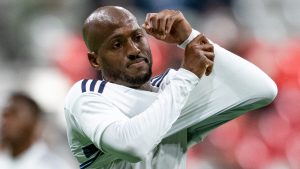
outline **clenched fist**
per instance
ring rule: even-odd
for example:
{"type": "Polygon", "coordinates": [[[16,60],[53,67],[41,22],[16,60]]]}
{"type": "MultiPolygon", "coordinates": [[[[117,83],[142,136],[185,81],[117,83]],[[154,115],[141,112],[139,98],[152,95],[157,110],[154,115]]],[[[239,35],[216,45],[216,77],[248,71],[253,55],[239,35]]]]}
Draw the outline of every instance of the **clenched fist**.
{"type": "Polygon", "coordinates": [[[188,44],[185,50],[185,55],[181,67],[186,69],[192,72],[198,76],[200,79],[204,73],[207,77],[212,71],[214,58],[214,49],[212,44],[210,44],[206,37],[202,34],[200,34],[192,41],[188,44]]]}
{"type": "Polygon", "coordinates": [[[188,21],[185,18],[181,12],[176,10],[163,10],[157,13],[148,13],[145,20],[145,23],[142,25],[146,32],[151,35],[158,39],[168,43],[173,43],[180,44],[186,39],[187,39],[190,34],[192,30],[192,28],[188,21]]]}

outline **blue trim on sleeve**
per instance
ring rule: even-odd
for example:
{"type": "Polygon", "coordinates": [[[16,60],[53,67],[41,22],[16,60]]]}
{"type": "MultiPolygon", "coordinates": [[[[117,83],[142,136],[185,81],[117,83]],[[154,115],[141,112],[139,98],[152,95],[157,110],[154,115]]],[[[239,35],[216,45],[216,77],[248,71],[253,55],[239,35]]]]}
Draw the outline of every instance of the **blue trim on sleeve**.
{"type": "Polygon", "coordinates": [[[164,73],[163,73],[161,74],[160,75],[160,76],[154,80],[153,79],[152,85],[154,85],[163,77],[164,73]]]}
{"type": "Polygon", "coordinates": [[[159,87],[164,78],[168,73],[170,69],[168,69],[166,73],[163,75],[161,79],[156,86],[159,87]]]}
{"type": "Polygon", "coordinates": [[[170,70],[169,68],[168,70],[166,70],[162,75],[161,73],[160,77],[155,80],[151,83],[153,86],[159,87],[164,78],[168,73],[170,70]]]}
{"type": "Polygon", "coordinates": [[[92,80],[91,84],[90,85],[90,91],[94,91],[97,80],[92,80]]]}
{"type": "Polygon", "coordinates": [[[155,82],[153,81],[155,81],[160,78],[161,78],[161,77],[163,74],[164,73],[160,74],[152,78],[151,78],[150,82],[153,83],[155,82]]]}
{"type": "Polygon", "coordinates": [[[88,158],[92,156],[94,154],[100,150],[93,144],[89,144],[91,145],[88,145],[82,148],[84,154],[86,158],[88,158]]]}
{"type": "Polygon", "coordinates": [[[98,93],[103,93],[104,88],[107,82],[106,81],[102,81],[99,88],[98,93]]]}
{"type": "Polygon", "coordinates": [[[99,150],[97,154],[95,155],[96,156],[87,161],[81,164],[80,163],[80,167],[79,165],[80,169],[85,169],[91,165],[92,165],[95,160],[96,162],[96,160],[99,156],[103,154],[103,152],[99,150]]]}
{"type": "Polygon", "coordinates": [[[88,80],[86,79],[84,79],[81,84],[81,87],[82,93],[86,92],[86,84],[88,80]]]}
{"type": "Polygon", "coordinates": [[[84,154],[86,158],[88,158],[95,154],[96,153],[97,153],[94,157],[88,160],[81,164],[80,165],[80,169],[84,169],[90,166],[97,158],[103,154],[105,154],[93,144],[90,144],[82,148],[84,154]]]}

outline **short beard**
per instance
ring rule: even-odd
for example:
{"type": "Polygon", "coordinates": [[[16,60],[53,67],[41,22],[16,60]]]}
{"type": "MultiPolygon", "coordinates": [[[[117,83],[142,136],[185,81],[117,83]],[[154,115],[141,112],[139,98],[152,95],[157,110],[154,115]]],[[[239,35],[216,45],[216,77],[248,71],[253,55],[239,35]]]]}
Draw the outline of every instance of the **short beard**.
{"type": "Polygon", "coordinates": [[[125,74],[121,74],[120,76],[120,80],[121,79],[130,84],[137,85],[141,85],[149,81],[152,75],[152,71],[150,67],[149,66],[148,72],[146,74],[136,77],[131,77],[125,74]]]}
{"type": "Polygon", "coordinates": [[[149,69],[148,69],[147,73],[140,76],[133,77],[131,76],[126,75],[128,74],[121,73],[121,71],[109,70],[111,69],[107,67],[105,68],[104,66],[102,71],[101,69],[102,79],[105,80],[104,76],[114,80],[115,81],[119,80],[127,83],[131,85],[133,85],[129,87],[144,85],[143,84],[149,81],[152,75],[152,72],[151,65],[149,65],[149,69]]]}

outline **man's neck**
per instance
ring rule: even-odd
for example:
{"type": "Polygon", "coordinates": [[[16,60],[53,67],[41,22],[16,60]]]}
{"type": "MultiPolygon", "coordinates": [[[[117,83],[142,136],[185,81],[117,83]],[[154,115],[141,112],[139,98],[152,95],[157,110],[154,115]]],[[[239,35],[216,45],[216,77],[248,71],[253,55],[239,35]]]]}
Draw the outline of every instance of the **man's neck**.
{"type": "Polygon", "coordinates": [[[102,79],[108,82],[124,86],[131,88],[136,89],[142,90],[149,91],[153,92],[153,88],[150,82],[150,81],[145,82],[147,83],[141,84],[131,84],[123,81],[110,79],[108,78],[104,78],[102,79]]]}
{"type": "MultiPolygon", "coordinates": [[[[153,88],[150,82],[150,81],[147,82],[135,89],[146,90],[144,91],[149,91],[153,92],[153,88]]],[[[130,87],[133,88],[135,87],[130,87]]]]}

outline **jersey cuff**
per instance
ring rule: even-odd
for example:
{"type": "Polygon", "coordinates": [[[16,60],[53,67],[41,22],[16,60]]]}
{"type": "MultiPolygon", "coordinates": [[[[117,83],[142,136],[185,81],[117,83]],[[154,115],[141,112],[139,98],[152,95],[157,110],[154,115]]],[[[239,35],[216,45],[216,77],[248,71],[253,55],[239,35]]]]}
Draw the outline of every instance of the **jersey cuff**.
{"type": "Polygon", "coordinates": [[[182,43],[180,45],[176,45],[180,48],[185,49],[188,44],[200,34],[200,32],[194,29],[192,29],[192,31],[188,38],[182,43]]]}

